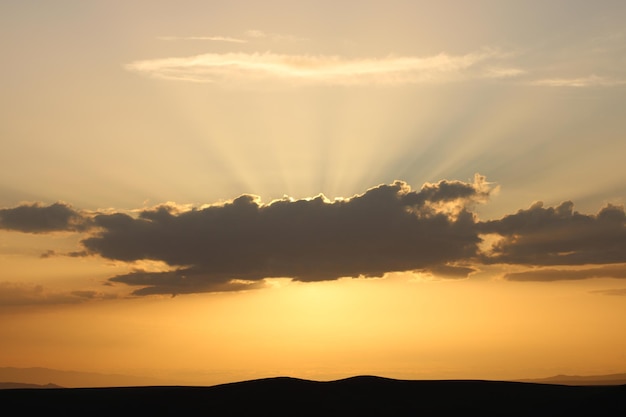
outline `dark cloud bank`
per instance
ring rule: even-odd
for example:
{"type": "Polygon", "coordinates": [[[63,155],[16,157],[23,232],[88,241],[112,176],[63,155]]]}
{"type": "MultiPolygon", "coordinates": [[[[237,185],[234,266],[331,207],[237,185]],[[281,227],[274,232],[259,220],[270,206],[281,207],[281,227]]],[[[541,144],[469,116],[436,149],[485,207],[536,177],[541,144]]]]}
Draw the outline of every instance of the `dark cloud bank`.
{"type": "Polygon", "coordinates": [[[474,218],[464,207],[469,203],[486,197],[485,184],[480,181],[473,184],[454,182],[442,182],[414,192],[403,182],[380,186],[347,200],[328,201],[322,196],[307,200],[279,200],[263,206],[254,196],[244,195],[226,204],[177,214],[165,206],[143,212],[136,218],[121,214],[95,216],[94,222],[101,230],[97,235],[82,241],[88,250],[108,258],[129,261],[144,259],[160,260],[181,268],[174,272],[154,273],[139,272],[113,278],[112,281],[145,287],[136,293],[179,293],[243,288],[250,282],[257,283],[267,277],[289,277],[299,281],[316,281],[359,276],[382,276],[385,272],[426,269],[474,257],[479,239],[474,229],[474,218]]]}
{"type": "Polygon", "coordinates": [[[623,207],[608,205],[592,216],[575,212],[570,201],[555,207],[545,207],[540,203],[497,220],[481,222],[472,212],[473,205],[487,200],[493,188],[478,174],[473,182],[447,181],[425,185],[417,192],[401,181],[375,187],[353,198],[331,201],[322,196],[300,200],[285,199],[263,204],[255,196],[243,195],[227,203],[182,212],[171,206],[161,206],[140,212],[136,217],[122,213],[85,215],[60,202],[50,206],[32,205],[0,210],[0,228],[35,233],[90,230],[91,235],[82,241],[86,253],[122,261],[155,260],[166,262],[173,269],[165,272],[138,271],[114,277],[109,280],[139,287],[135,294],[175,294],[237,290],[263,286],[263,278],[287,277],[300,281],[334,280],[343,277],[378,277],[394,271],[424,271],[453,278],[465,277],[482,264],[506,263],[537,267],[552,267],[505,275],[509,280],[541,280],[580,279],[601,276],[625,278],[626,249],[626,216],[623,207]],[[485,234],[498,236],[491,248],[480,248],[485,234]],[[583,267],[576,272],[553,267],[573,265],[583,267]]]}

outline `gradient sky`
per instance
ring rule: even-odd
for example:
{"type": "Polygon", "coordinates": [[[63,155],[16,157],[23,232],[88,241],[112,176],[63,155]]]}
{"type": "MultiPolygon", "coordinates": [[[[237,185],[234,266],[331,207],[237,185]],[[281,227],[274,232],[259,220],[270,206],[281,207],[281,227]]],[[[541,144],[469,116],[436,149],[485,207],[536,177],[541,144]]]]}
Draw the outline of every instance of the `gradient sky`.
{"type": "Polygon", "coordinates": [[[626,4],[621,1],[132,1],[26,1],[0,3],[0,141],[0,366],[35,367],[162,376],[174,382],[206,384],[277,375],[324,379],[366,374],[403,378],[522,378],[564,374],[596,374],[626,372],[626,162],[626,4]]]}

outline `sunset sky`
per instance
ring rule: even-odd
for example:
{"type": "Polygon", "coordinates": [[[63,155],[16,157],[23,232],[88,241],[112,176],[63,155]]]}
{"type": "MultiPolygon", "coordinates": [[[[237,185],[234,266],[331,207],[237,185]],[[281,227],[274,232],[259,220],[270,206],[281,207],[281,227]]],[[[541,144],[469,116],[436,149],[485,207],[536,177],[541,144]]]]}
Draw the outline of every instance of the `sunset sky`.
{"type": "Polygon", "coordinates": [[[207,384],[279,375],[325,380],[362,374],[411,379],[432,378],[512,379],[567,374],[589,375],[626,372],[626,3],[622,1],[397,1],[188,1],[24,1],[0,2],[0,367],[33,367],[157,376],[176,383],[207,384]]]}

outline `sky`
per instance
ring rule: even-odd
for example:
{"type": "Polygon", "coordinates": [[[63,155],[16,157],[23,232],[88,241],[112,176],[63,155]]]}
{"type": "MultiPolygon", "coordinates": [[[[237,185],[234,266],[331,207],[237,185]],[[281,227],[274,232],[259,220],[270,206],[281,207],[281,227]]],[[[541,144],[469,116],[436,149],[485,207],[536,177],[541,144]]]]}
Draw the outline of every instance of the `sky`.
{"type": "Polygon", "coordinates": [[[516,379],[565,374],[591,375],[626,372],[626,139],[626,4],[621,1],[252,1],[26,1],[0,3],[0,143],[0,366],[159,376],[172,383],[211,384],[278,375],[324,380],[364,374],[410,379],[516,379]]]}

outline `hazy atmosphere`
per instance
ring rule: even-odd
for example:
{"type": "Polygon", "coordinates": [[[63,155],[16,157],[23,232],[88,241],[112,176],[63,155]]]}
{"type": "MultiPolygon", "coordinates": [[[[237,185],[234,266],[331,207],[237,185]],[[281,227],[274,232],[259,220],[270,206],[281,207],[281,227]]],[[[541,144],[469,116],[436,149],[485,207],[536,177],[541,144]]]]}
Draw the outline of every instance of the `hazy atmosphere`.
{"type": "Polygon", "coordinates": [[[366,374],[405,379],[524,379],[560,374],[583,375],[626,373],[626,26],[626,3],[619,1],[150,1],[26,1],[0,3],[0,111],[0,367],[34,367],[152,377],[175,384],[211,384],[277,375],[323,380],[366,374]]]}

